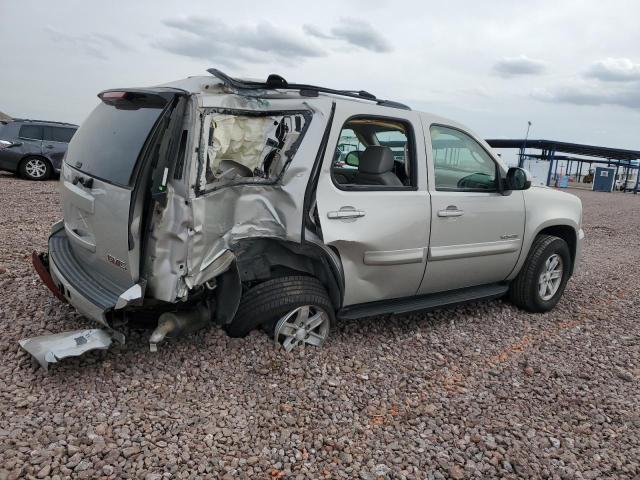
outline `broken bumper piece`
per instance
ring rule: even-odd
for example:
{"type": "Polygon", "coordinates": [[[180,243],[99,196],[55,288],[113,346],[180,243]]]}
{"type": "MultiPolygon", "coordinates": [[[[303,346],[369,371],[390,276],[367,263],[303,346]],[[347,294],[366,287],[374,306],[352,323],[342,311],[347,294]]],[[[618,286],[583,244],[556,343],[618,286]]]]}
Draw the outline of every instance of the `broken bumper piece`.
{"type": "Polygon", "coordinates": [[[32,263],[35,270],[43,283],[53,294],[57,298],[66,304],[67,301],[63,294],[56,285],[50,274],[49,269],[48,255],[34,251],[32,253],[32,263]]]}
{"type": "Polygon", "coordinates": [[[46,370],[48,370],[48,365],[64,358],[81,355],[86,352],[97,349],[108,349],[112,343],[112,334],[106,330],[100,329],[82,329],[65,332],[23,339],[19,341],[20,346],[26,351],[46,370]]]}

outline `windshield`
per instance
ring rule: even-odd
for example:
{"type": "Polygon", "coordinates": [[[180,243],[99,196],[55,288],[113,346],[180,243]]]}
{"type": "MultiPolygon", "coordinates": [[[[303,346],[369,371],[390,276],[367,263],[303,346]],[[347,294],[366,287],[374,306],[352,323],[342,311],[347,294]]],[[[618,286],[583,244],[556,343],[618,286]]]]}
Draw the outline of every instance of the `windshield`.
{"type": "Polygon", "coordinates": [[[122,186],[127,186],[130,182],[132,173],[141,150],[154,125],[162,113],[162,108],[151,108],[147,107],[134,109],[117,108],[102,102],[92,112],[73,137],[69,145],[66,157],[67,164],[97,178],[122,186]]]}

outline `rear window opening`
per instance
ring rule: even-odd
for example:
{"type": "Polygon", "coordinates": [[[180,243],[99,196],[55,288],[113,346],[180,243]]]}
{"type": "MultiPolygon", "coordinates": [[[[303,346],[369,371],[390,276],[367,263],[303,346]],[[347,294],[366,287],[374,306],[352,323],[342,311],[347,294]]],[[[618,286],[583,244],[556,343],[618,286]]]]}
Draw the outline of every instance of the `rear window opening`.
{"type": "Polygon", "coordinates": [[[240,112],[216,111],[204,115],[200,153],[200,190],[207,190],[228,184],[249,183],[275,183],[285,172],[308,126],[311,116],[310,112],[240,112]]]}
{"type": "Polygon", "coordinates": [[[85,173],[102,180],[121,186],[128,186],[135,166],[142,149],[154,126],[163,112],[163,108],[156,106],[149,107],[123,108],[119,105],[101,103],[93,111],[73,136],[68,149],[66,159],[67,164],[85,173]]]}

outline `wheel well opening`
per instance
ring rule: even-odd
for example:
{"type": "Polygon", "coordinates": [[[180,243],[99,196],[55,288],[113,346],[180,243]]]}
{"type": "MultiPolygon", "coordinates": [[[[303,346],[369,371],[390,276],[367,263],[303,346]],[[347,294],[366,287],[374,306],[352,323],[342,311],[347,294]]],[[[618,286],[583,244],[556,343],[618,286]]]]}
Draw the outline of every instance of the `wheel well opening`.
{"type": "Polygon", "coordinates": [[[241,241],[236,247],[238,267],[242,283],[247,286],[281,276],[293,275],[309,275],[318,279],[325,286],[333,304],[337,309],[341,307],[342,293],[339,284],[322,250],[311,245],[302,245],[274,239],[259,238],[241,241]]]}
{"type": "Polygon", "coordinates": [[[577,241],[576,231],[569,225],[556,225],[554,226],[547,227],[540,231],[539,234],[543,234],[555,236],[560,238],[564,240],[568,245],[571,257],[571,266],[570,273],[573,273],[573,270],[575,261],[577,241]]]}

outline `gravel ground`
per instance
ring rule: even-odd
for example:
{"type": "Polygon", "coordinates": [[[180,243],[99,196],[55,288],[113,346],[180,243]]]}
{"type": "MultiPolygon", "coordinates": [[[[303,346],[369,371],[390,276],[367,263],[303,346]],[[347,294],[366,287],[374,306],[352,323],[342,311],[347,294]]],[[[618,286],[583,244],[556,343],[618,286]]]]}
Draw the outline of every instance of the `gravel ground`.
{"type": "Polygon", "coordinates": [[[29,183],[5,174],[0,175],[0,286],[4,293],[0,319],[4,332],[0,340],[0,478],[316,478],[467,478],[506,477],[567,478],[640,478],[640,253],[640,196],[573,191],[583,199],[587,239],[581,271],[570,283],[563,299],[553,312],[543,315],[527,314],[499,300],[430,313],[340,322],[325,347],[286,354],[259,332],[245,339],[231,339],[215,328],[161,346],[158,353],[149,354],[145,331],[131,332],[125,346],[64,361],[45,372],[32,366],[29,356],[17,347],[19,338],[87,326],[70,308],[57,302],[39,282],[28,261],[32,249],[44,249],[49,227],[60,215],[56,182],[29,183]]]}

